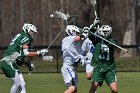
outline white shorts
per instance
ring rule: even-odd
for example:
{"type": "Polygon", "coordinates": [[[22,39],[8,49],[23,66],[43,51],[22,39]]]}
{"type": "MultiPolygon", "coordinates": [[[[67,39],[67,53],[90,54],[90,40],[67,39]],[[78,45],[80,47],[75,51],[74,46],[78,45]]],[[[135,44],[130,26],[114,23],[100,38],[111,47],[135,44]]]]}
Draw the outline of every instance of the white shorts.
{"type": "Polygon", "coordinates": [[[61,71],[64,81],[67,86],[68,87],[72,85],[73,85],[72,82],[73,84],[74,82],[74,87],[75,85],[77,87],[78,80],[77,75],[77,71],[72,67],[74,66],[63,65],[61,69],[61,71]],[[73,83],[72,80],[74,81],[73,83]]]}
{"type": "Polygon", "coordinates": [[[89,64],[86,64],[86,72],[89,73],[87,72],[92,72],[94,69],[94,67],[89,64]]]}

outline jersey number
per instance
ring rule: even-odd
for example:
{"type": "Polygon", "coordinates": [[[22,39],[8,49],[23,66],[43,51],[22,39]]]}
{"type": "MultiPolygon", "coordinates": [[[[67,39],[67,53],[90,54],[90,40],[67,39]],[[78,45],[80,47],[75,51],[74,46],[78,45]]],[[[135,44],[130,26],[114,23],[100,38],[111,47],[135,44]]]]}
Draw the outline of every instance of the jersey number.
{"type": "Polygon", "coordinates": [[[18,34],[11,40],[10,45],[13,45],[16,40],[20,35],[21,34],[18,34]]]}
{"type": "Polygon", "coordinates": [[[108,46],[103,44],[102,46],[101,44],[101,52],[99,56],[100,59],[105,60],[110,60],[109,54],[109,50],[108,46]]]}

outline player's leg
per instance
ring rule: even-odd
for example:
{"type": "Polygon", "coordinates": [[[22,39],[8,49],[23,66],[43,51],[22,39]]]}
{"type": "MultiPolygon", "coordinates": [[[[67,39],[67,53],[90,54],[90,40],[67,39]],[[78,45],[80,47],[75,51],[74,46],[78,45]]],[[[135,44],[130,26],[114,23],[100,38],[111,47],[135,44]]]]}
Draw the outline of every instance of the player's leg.
{"type": "Polygon", "coordinates": [[[13,68],[12,64],[7,62],[8,61],[3,60],[1,64],[1,68],[5,75],[7,77],[13,80],[14,82],[12,87],[10,91],[10,93],[16,93],[16,92],[20,85],[20,81],[19,80],[17,71],[13,68]]]}
{"type": "Polygon", "coordinates": [[[22,74],[20,72],[19,76],[20,82],[20,93],[26,93],[25,82],[22,74]]]}
{"type": "Polygon", "coordinates": [[[67,90],[63,93],[77,93],[77,77],[75,71],[74,72],[73,67],[69,66],[63,66],[61,69],[61,70],[63,77],[65,83],[67,87],[67,90]]]}
{"type": "Polygon", "coordinates": [[[71,84],[75,81],[71,80],[73,81],[69,81],[71,82],[66,84],[67,88],[67,91],[66,89],[64,93],[77,93],[77,89],[75,85],[71,84]]]}
{"type": "Polygon", "coordinates": [[[102,86],[103,80],[104,80],[104,76],[103,75],[101,71],[100,73],[100,69],[96,68],[93,70],[92,81],[91,86],[89,92],[90,93],[96,93],[96,91],[98,87],[98,86],[102,86]]]}
{"type": "Polygon", "coordinates": [[[93,66],[92,66],[89,64],[87,64],[86,67],[86,78],[89,80],[91,80],[93,71],[93,68],[94,70],[93,66]]]}
{"type": "Polygon", "coordinates": [[[115,70],[111,70],[107,72],[109,73],[106,74],[106,76],[105,80],[109,87],[110,87],[111,91],[111,93],[117,93],[117,88],[118,88],[117,84],[116,80],[117,82],[116,74],[115,70]]]}
{"type": "Polygon", "coordinates": [[[109,86],[111,90],[111,93],[117,93],[117,82],[112,82],[109,86]]]}
{"type": "Polygon", "coordinates": [[[99,83],[98,82],[92,81],[91,86],[89,92],[90,93],[96,93],[97,87],[98,89],[99,83]]]}
{"type": "MultiPolygon", "coordinates": [[[[12,87],[10,91],[10,93],[16,93],[17,89],[23,84],[22,79],[19,73],[18,72],[17,68],[16,70],[17,67],[11,63],[7,63],[6,61],[2,61],[1,68],[3,71],[6,77],[10,78],[10,79],[14,81],[12,82],[14,82],[12,87]]],[[[20,92],[23,93],[27,93],[25,92],[20,92]]]]}
{"type": "Polygon", "coordinates": [[[13,83],[14,82],[12,87],[10,91],[10,93],[16,93],[17,90],[20,86],[20,81],[19,77],[18,72],[15,72],[15,77],[14,78],[10,78],[12,81],[13,79],[13,83]]]}

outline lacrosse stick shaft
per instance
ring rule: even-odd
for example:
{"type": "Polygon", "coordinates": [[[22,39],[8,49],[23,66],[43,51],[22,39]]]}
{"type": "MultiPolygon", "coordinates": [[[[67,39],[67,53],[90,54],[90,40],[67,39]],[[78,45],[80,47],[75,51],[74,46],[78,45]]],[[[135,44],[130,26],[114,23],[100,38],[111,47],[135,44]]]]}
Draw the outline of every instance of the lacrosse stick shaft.
{"type": "MultiPolygon", "coordinates": [[[[49,45],[47,48],[48,51],[49,49],[59,36],[63,31],[63,29],[61,29],[61,30],[56,36],[53,40],[49,45]]],[[[39,62],[38,61],[37,59],[35,63],[34,61],[34,65],[37,65],[35,64],[39,62]]],[[[58,22],[60,25],[61,27],[61,24],[59,20],[58,19],[57,17],[58,22]]]]}
{"type": "Polygon", "coordinates": [[[96,8],[94,4],[93,8],[94,6],[94,10],[95,18],[99,18],[97,16],[96,8]]]}
{"type": "Polygon", "coordinates": [[[125,49],[120,46],[117,45],[113,43],[102,37],[92,32],[90,32],[91,34],[107,42],[113,45],[122,50],[126,52],[127,52],[129,51],[125,49]]]}
{"type": "Polygon", "coordinates": [[[96,6],[96,0],[90,0],[90,2],[94,9],[95,18],[99,18],[97,17],[96,6]]]}
{"type": "Polygon", "coordinates": [[[66,15],[62,13],[57,11],[55,12],[54,12],[57,17],[57,20],[61,28],[61,30],[56,36],[51,43],[52,44],[48,44],[50,45],[46,48],[49,49],[59,36],[62,32],[63,32],[64,28],[58,18],[58,17],[62,18],[62,16],[65,18],[63,18],[66,22],[69,15],[66,15]],[[61,15],[58,14],[60,13],[61,15]]]}
{"type": "Polygon", "coordinates": [[[63,31],[63,29],[61,29],[61,30],[53,40],[51,43],[52,44],[48,44],[50,45],[46,48],[49,49],[59,36],[63,31]]]}

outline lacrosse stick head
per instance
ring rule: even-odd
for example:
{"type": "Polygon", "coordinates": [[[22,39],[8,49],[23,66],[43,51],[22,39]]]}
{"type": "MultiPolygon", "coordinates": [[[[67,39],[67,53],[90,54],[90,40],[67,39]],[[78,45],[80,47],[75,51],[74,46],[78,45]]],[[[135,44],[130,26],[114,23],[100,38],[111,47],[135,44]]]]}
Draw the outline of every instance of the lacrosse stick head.
{"type": "Polygon", "coordinates": [[[96,0],[90,0],[90,4],[93,6],[97,5],[96,4],[96,0]]]}
{"type": "Polygon", "coordinates": [[[78,15],[76,14],[69,15],[69,13],[66,14],[64,13],[60,10],[58,12],[57,9],[54,13],[56,14],[56,16],[66,21],[68,25],[69,24],[75,24],[75,20],[76,20],[78,15]]]}
{"type": "Polygon", "coordinates": [[[68,18],[67,22],[68,20],[68,24],[70,24],[73,25],[71,24],[75,25],[76,23],[76,19],[77,21],[78,15],[77,14],[73,14],[68,18]]]}
{"type": "Polygon", "coordinates": [[[57,16],[58,17],[65,20],[66,22],[70,16],[68,12],[67,14],[63,13],[61,10],[57,11],[57,10],[54,12],[57,16]]]}

